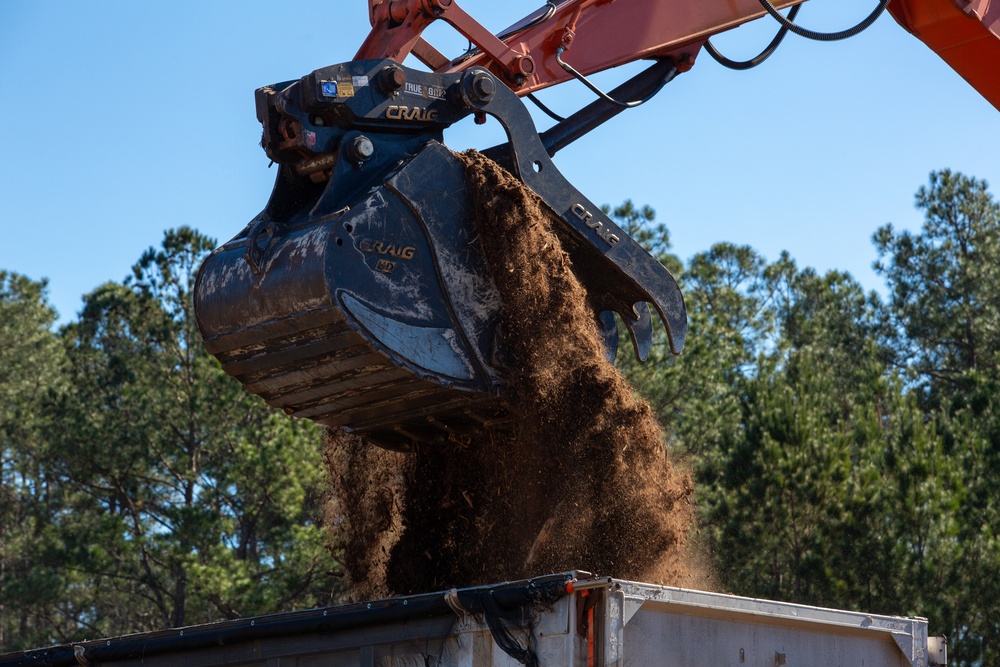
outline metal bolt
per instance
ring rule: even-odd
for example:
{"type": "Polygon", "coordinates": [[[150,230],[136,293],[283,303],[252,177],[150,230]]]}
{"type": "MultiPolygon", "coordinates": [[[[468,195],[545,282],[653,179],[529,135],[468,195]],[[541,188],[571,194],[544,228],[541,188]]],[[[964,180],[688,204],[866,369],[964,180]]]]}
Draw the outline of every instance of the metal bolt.
{"type": "Polygon", "coordinates": [[[371,140],[363,134],[353,139],[348,149],[350,158],[355,162],[361,163],[370,160],[374,154],[375,148],[371,140]]]}
{"type": "Polygon", "coordinates": [[[467,72],[461,82],[462,97],[469,106],[480,106],[489,102],[495,94],[496,90],[496,83],[488,72],[482,70],[478,70],[473,72],[467,72]]]}
{"type": "Polygon", "coordinates": [[[527,76],[529,76],[535,71],[535,65],[532,57],[527,55],[518,57],[514,63],[520,74],[527,76]]]}
{"type": "Polygon", "coordinates": [[[492,100],[497,90],[497,83],[489,72],[481,68],[464,73],[458,86],[459,98],[467,107],[480,107],[492,100]]]}
{"type": "Polygon", "coordinates": [[[491,99],[495,92],[495,84],[493,80],[490,76],[483,74],[477,75],[473,82],[473,88],[477,96],[484,101],[491,99]]]}
{"type": "Polygon", "coordinates": [[[379,75],[379,84],[385,93],[390,94],[401,89],[405,84],[407,77],[406,72],[400,67],[394,65],[383,69],[379,75]]]}

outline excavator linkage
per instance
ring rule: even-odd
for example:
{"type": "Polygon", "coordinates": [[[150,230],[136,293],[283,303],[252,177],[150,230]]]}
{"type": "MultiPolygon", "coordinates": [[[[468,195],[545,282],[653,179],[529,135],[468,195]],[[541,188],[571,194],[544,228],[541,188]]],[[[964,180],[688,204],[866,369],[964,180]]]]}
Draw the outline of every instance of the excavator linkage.
{"type": "Polygon", "coordinates": [[[443,129],[472,114],[491,114],[504,126],[510,142],[490,153],[535,192],[554,215],[560,235],[593,306],[612,358],[618,342],[611,312],[622,316],[640,358],[645,358],[652,341],[649,302],[665,323],[672,349],[682,347],[687,320],[680,292],[670,273],[561,176],[550,159],[523,104],[511,90],[484,68],[444,74],[415,71],[390,60],[353,61],[317,70],[301,79],[257,90],[257,113],[264,127],[263,147],[279,168],[269,204],[240,234],[214,251],[203,264],[195,289],[196,316],[207,348],[244,387],[287,413],[365,434],[375,445],[406,450],[423,443],[443,443],[510,417],[494,341],[501,299],[484,265],[460,161],[443,145],[443,129]]]}

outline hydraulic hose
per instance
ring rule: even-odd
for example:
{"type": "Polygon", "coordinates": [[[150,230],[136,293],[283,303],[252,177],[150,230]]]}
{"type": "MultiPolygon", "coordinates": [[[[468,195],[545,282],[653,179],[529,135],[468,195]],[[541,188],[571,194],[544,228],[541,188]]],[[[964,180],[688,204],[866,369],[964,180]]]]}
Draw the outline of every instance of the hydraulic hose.
{"type": "Polygon", "coordinates": [[[828,33],[815,31],[800,27],[788,18],[784,17],[774,6],[770,0],[758,0],[768,13],[784,27],[796,34],[806,38],[821,41],[836,41],[854,37],[872,25],[886,9],[890,0],[880,0],[879,4],[868,16],[855,26],[845,30],[828,33]]]}
{"type": "MultiPolygon", "coordinates": [[[[704,46],[707,53],[721,65],[734,70],[747,70],[756,67],[765,61],[774,53],[789,31],[788,27],[782,25],[773,39],[757,56],[745,61],[737,61],[730,59],[723,55],[707,40],[704,46]]],[[[787,17],[789,21],[793,21],[797,15],[802,5],[794,5],[787,17]]]]}
{"type": "Polygon", "coordinates": [[[525,96],[532,102],[543,112],[555,121],[560,122],[564,121],[567,119],[559,115],[553,111],[532,93],[530,93],[525,96]]]}

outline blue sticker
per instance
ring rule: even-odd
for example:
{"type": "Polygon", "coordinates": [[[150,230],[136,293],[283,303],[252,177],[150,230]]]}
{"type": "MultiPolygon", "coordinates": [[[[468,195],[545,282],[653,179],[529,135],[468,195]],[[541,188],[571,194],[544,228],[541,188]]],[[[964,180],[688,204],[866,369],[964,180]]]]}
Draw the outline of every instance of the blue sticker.
{"type": "Polygon", "coordinates": [[[322,94],[327,97],[337,97],[337,82],[321,82],[321,88],[322,94]]]}

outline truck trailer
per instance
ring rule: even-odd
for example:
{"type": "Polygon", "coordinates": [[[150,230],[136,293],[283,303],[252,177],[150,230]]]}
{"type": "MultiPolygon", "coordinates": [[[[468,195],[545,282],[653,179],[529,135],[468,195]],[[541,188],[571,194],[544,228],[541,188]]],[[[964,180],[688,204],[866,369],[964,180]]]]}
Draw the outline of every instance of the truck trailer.
{"type": "Polygon", "coordinates": [[[929,636],[925,618],[889,616],[757,599],[601,577],[575,571],[524,580],[220,622],[37,649],[0,656],[0,667],[86,667],[92,665],[163,667],[517,667],[644,667],[661,666],[710,667],[852,666],[857,667],[929,667],[947,664],[945,638],[929,636]]]}

